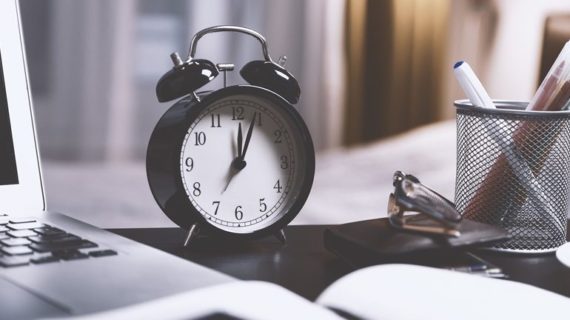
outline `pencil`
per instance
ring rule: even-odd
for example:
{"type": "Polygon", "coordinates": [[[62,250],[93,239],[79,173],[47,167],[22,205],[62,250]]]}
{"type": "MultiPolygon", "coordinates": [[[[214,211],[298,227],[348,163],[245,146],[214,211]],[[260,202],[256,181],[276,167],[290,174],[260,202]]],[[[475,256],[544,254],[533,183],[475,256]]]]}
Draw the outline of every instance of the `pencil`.
{"type": "Polygon", "coordinates": [[[547,79],[545,79],[537,91],[537,92],[527,107],[527,110],[533,110],[537,111],[546,109],[548,100],[552,97],[557,88],[557,85],[559,81],[565,66],[565,62],[563,59],[561,62],[547,79]]]}

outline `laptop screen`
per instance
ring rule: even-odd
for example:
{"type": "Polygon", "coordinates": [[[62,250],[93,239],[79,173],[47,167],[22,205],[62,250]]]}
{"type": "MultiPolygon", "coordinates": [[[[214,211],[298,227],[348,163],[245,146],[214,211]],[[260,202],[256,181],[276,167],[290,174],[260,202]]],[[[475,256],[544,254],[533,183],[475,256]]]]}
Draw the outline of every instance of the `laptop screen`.
{"type": "Polygon", "coordinates": [[[45,204],[35,130],[31,96],[27,75],[25,51],[19,17],[18,0],[0,0],[0,213],[6,212],[16,215],[29,215],[33,212],[41,212],[45,210],[45,204]]]}
{"type": "Polygon", "coordinates": [[[14,150],[14,146],[10,121],[4,76],[2,60],[2,52],[0,52],[0,185],[19,184],[18,175],[14,150]]]}

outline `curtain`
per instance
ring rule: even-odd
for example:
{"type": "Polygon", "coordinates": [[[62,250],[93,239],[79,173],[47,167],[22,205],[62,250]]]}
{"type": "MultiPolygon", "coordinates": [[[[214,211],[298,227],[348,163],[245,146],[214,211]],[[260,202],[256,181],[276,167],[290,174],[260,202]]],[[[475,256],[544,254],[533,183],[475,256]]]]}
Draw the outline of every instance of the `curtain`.
{"type": "Polygon", "coordinates": [[[345,104],[345,121],[344,142],[349,145],[367,142],[401,132],[423,124],[429,123],[443,118],[442,108],[450,108],[444,100],[446,75],[449,71],[446,64],[447,52],[449,0],[391,0],[379,1],[351,0],[347,2],[346,21],[347,89],[345,104]]]}
{"type": "MultiPolygon", "coordinates": [[[[275,0],[211,0],[207,1],[189,0],[164,1],[144,0],[47,0],[38,5],[31,1],[22,1],[22,17],[26,42],[33,49],[27,52],[29,61],[39,140],[43,158],[54,160],[100,162],[118,162],[139,161],[144,159],[147,143],[153,128],[160,117],[172,103],[159,104],[154,94],[156,82],[172,65],[168,55],[175,50],[186,57],[191,37],[201,29],[215,25],[228,24],[249,27],[263,34],[268,40],[270,55],[277,60],[282,54],[287,56],[287,69],[301,82],[301,100],[295,107],[300,112],[308,126],[318,151],[341,143],[343,96],[343,40],[344,0],[285,1],[275,0]]],[[[229,85],[245,83],[239,75],[239,70],[245,63],[262,57],[259,45],[255,40],[240,34],[216,34],[203,38],[198,45],[197,56],[219,63],[234,63],[237,69],[227,76],[229,85]]],[[[222,81],[220,77],[203,88],[209,90],[221,88],[222,81]]]]}

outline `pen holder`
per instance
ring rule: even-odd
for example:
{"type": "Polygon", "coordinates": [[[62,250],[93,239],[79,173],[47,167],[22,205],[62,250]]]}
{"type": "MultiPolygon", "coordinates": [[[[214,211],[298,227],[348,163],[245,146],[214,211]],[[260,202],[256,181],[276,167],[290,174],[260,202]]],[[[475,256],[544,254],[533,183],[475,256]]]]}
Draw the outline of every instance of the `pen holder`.
{"type": "Polygon", "coordinates": [[[533,111],[525,111],[526,103],[506,101],[495,101],[497,109],[474,108],[467,100],[455,101],[457,128],[457,156],[455,202],[458,211],[465,217],[475,221],[500,226],[508,231],[511,238],[490,248],[495,250],[528,253],[548,252],[553,251],[566,242],[569,189],[570,149],[570,111],[549,112],[533,111]]]}

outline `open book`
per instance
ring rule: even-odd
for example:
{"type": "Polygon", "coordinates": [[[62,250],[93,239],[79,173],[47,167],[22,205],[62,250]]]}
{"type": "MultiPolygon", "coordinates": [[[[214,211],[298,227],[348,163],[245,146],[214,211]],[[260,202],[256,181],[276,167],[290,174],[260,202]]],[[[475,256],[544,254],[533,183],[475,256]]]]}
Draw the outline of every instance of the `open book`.
{"type": "Polygon", "coordinates": [[[570,299],[554,293],[531,286],[511,281],[486,278],[445,270],[402,264],[391,264],[365,268],[354,272],[338,280],[326,289],[314,303],[274,284],[256,281],[243,281],[220,285],[175,295],[146,303],[76,318],[82,320],[105,319],[109,320],[128,319],[310,319],[507,319],[541,319],[566,318],[570,310],[570,299]]]}

